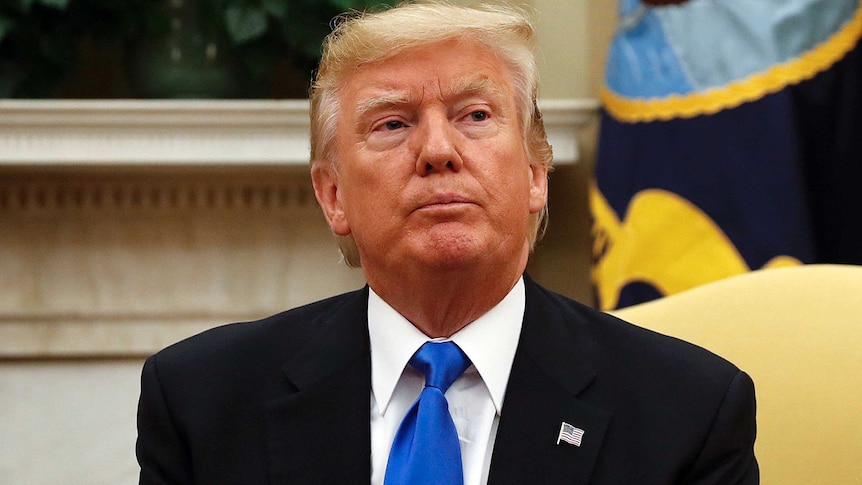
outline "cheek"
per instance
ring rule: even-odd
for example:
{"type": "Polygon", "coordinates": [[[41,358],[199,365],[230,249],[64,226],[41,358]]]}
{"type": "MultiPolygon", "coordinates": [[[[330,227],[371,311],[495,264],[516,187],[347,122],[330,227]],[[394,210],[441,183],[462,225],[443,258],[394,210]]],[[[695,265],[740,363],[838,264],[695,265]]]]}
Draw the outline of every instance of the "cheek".
{"type": "Polygon", "coordinates": [[[500,170],[494,173],[492,177],[483,183],[489,199],[489,213],[494,214],[493,218],[499,221],[498,224],[506,225],[522,223],[532,211],[530,194],[531,190],[530,180],[520,172],[500,170]]]}
{"type": "Polygon", "coordinates": [[[362,171],[354,170],[345,181],[345,185],[342,191],[342,202],[348,219],[351,223],[354,230],[366,228],[379,228],[386,220],[391,219],[398,204],[399,190],[395,190],[395,185],[384,170],[378,170],[362,171]]]}
{"type": "Polygon", "coordinates": [[[532,171],[525,156],[519,153],[519,146],[513,146],[506,150],[494,149],[486,151],[489,157],[493,157],[492,162],[488,164],[489,170],[487,177],[491,178],[499,193],[497,197],[505,197],[523,201],[528,196],[533,185],[532,171]],[[513,153],[519,155],[513,157],[513,153]]]}
{"type": "Polygon", "coordinates": [[[544,192],[536,185],[533,172],[528,165],[526,169],[513,171],[509,187],[512,200],[510,204],[511,209],[524,213],[525,217],[540,211],[544,206],[544,192]]]}

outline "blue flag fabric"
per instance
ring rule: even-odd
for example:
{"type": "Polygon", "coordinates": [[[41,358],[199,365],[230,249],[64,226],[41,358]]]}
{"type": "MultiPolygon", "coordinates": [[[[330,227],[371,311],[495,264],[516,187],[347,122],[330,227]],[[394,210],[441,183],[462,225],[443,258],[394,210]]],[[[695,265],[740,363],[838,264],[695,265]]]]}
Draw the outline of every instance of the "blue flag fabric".
{"type": "Polygon", "coordinates": [[[858,44],[862,28],[860,0],[722,0],[693,0],[671,6],[653,7],[637,0],[620,0],[620,26],[609,53],[594,187],[590,191],[594,221],[593,276],[599,308],[614,309],[683,290],[714,280],[755,269],[813,262],[862,263],[862,193],[856,188],[862,181],[862,103],[859,92],[862,70],[858,44]]]}

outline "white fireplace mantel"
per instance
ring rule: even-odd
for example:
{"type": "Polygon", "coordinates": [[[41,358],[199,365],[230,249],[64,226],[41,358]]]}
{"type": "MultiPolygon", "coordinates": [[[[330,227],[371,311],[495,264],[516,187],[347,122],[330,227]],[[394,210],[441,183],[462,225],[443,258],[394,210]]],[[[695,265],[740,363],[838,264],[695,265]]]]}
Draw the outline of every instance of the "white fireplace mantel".
{"type": "MultiPolygon", "coordinates": [[[[0,100],[0,166],[49,167],[205,167],[255,165],[305,165],[308,161],[308,101],[303,100],[0,100]]],[[[578,158],[577,131],[596,117],[597,103],[591,100],[544,100],[539,103],[557,164],[573,164],[578,158]]]]}

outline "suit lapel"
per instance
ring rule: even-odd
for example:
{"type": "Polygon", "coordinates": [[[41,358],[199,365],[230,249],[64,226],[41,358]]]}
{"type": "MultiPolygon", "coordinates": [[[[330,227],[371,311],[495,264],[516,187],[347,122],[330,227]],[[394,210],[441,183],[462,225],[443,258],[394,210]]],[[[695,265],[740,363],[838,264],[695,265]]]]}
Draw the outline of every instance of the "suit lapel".
{"type": "Polygon", "coordinates": [[[578,399],[578,395],[595,379],[595,371],[581,360],[579,344],[564,323],[562,315],[537,285],[525,277],[527,293],[524,323],[510,376],[492,457],[488,483],[495,485],[511,483],[563,483],[584,484],[588,482],[610,419],[610,412],[578,399]],[[577,446],[561,441],[557,444],[561,425],[565,422],[585,431],[581,443],[577,446]]]}
{"type": "Polygon", "coordinates": [[[334,314],[316,323],[321,327],[312,340],[282,368],[294,391],[267,404],[266,420],[271,482],[275,484],[288,483],[361,483],[370,476],[370,356],[367,326],[367,290],[354,293],[334,314]]]}

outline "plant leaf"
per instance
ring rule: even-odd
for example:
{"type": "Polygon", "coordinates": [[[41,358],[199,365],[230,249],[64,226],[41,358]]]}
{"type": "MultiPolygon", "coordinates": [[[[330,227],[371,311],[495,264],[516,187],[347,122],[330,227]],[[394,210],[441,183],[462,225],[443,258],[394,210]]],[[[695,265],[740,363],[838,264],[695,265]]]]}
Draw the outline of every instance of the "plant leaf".
{"type": "Polygon", "coordinates": [[[0,16],[0,44],[3,40],[7,33],[13,29],[14,25],[14,20],[10,18],[4,16],[0,16]]]}
{"type": "Polygon", "coordinates": [[[262,0],[261,8],[274,17],[280,20],[285,20],[287,16],[289,11],[289,7],[288,2],[281,0],[262,0]]]}
{"type": "Polygon", "coordinates": [[[235,44],[241,44],[260,37],[266,32],[268,27],[266,14],[261,8],[232,6],[225,10],[224,17],[228,33],[235,44]]]}
{"type": "Polygon", "coordinates": [[[45,6],[50,7],[57,9],[64,10],[69,6],[70,0],[35,0],[45,6]]]}
{"type": "Polygon", "coordinates": [[[331,0],[330,3],[331,5],[341,11],[345,12],[349,10],[364,6],[366,2],[361,2],[353,0],[331,0]]]}

